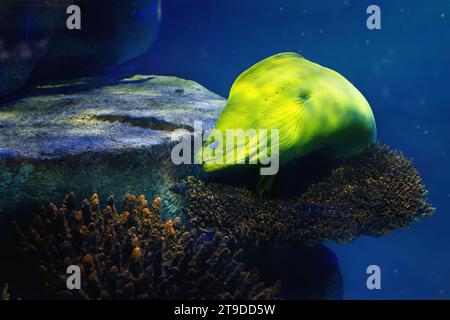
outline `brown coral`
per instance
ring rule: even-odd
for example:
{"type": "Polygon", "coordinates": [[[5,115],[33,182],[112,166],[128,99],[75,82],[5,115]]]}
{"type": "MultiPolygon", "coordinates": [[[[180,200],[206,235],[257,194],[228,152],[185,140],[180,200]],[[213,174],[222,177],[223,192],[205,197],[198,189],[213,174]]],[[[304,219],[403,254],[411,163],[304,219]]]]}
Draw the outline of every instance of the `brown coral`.
{"type": "Polygon", "coordinates": [[[166,238],[173,237],[177,234],[176,233],[174,228],[174,224],[172,220],[168,220],[165,224],[164,233],[164,235],[166,238]]]}
{"type": "Polygon", "coordinates": [[[148,202],[145,197],[144,195],[140,195],[138,198],[139,203],[142,208],[144,208],[148,207],[148,202]]]}
{"type": "Polygon", "coordinates": [[[265,286],[260,280],[256,270],[246,268],[240,260],[242,250],[233,247],[231,238],[218,233],[212,237],[195,229],[189,229],[179,224],[175,229],[172,221],[164,222],[159,215],[153,214],[150,220],[143,212],[142,199],[131,195],[125,197],[123,203],[123,213],[121,219],[116,216],[113,198],[108,199],[107,207],[96,215],[92,210],[92,206],[85,202],[82,210],[76,210],[75,205],[74,194],[70,194],[59,209],[54,205],[50,205],[37,216],[36,223],[27,237],[18,229],[23,250],[32,257],[37,257],[36,263],[43,283],[48,289],[50,297],[68,299],[249,299],[268,299],[277,297],[279,283],[272,287],[265,286]],[[66,268],[72,264],[80,265],[82,273],[82,289],[73,291],[66,290],[66,268]]]}
{"type": "Polygon", "coordinates": [[[318,183],[311,185],[309,189],[297,198],[287,199],[262,199],[246,189],[236,188],[215,183],[207,184],[191,177],[186,180],[187,195],[190,203],[186,212],[193,226],[208,230],[219,230],[245,243],[272,244],[295,240],[310,244],[320,243],[326,240],[343,241],[350,241],[356,237],[363,235],[379,236],[399,227],[405,227],[420,218],[431,215],[434,209],[426,202],[426,192],[421,179],[411,162],[399,152],[391,151],[387,146],[376,144],[361,154],[350,159],[332,171],[331,175],[318,183]]]}
{"type": "Polygon", "coordinates": [[[161,199],[160,197],[156,197],[153,201],[152,205],[153,209],[155,209],[157,211],[161,210],[160,209],[161,203],[161,199]]]}

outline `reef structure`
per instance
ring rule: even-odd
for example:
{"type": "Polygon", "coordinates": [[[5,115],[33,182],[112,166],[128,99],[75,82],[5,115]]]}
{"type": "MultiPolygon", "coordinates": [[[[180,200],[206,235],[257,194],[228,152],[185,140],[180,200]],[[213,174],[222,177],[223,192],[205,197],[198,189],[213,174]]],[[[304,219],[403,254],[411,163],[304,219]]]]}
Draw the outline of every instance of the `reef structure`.
{"type": "Polygon", "coordinates": [[[127,195],[123,198],[121,209],[117,211],[114,198],[110,197],[104,209],[100,210],[98,194],[94,194],[90,200],[84,200],[80,209],[76,208],[74,192],[66,196],[62,207],[51,204],[45,207],[36,217],[29,233],[25,236],[16,224],[17,232],[23,250],[39,271],[41,282],[47,290],[49,298],[66,299],[254,299],[276,299],[279,288],[279,282],[267,287],[260,279],[257,270],[248,268],[241,262],[242,250],[234,247],[232,239],[219,233],[205,233],[192,229],[187,229],[176,220],[163,221],[156,206],[149,207],[144,196],[127,195]],[[71,265],[77,265],[81,267],[82,281],[81,290],[68,291],[66,268],[71,265]]]}
{"type": "MultiPolygon", "coordinates": [[[[5,105],[0,111],[0,189],[10,196],[0,200],[0,212],[14,212],[16,218],[34,212],[29,201],[45,202],[60,198],[71,189],[85,195],[97,192],[78,209],[73,194],[69,194],[60,208],[52,204],[44,208],[36,218],[29,233],[18,232],[21,246],[35,263],[50,297],[72,299],[264,299],[277,298],[280,288],[270,262],[262,261],[259,267],[272,281],[258,277],[258,271],[243,256],[251,256],[254,262],[264,260],[264,253],[283,251],[282,258],[293,260],[289,250],[303,246],[303,253],[297,258],[299,267],[312,254],[304,248],[330,240],[339,242],[350,241],[361,235],[381,236],[398,227],[407,227],[420,218],[430,216],[434,210],[426,199],[427,192],[417,171],[405,156],[381,144],[376,144],[359,154],[352,156],[293,196],[286,198],[263,198],[251,190],[201,179],[208,177],[194,166],[176,168],[169,158],[171,132],[177,128],[190,129],[192,122],[198,119],[211,129],[226,101],[193,82],[172,77],[136,76],[128,79],[84,79],[57,83],[35,89],[21,99],[5,105]],[[71,292],[66,289],[66,268],[73,263],[82,267],[83,291],[71,292]],[[145,196],[126,195],[117,211],[115,199],[109,198],[104,207],[100,200],[110,194],[120,195],[127,192],[159,196],[148,202],[145,196]],[[180,182],[188,174],[196,175],[180,182]]],[[[310,297],[338,296],[342,293],[337,263],[331,263],[329,278],[321,292],[310,297]],[[328,292],[328,283],[335,283],[328,292]]],[[[284,296],[297,297],[296,285],[284,296]]],[[[319,248],[320,258],[330,255],[319,248]]]]}
{"type": "Polygon", "coordinates": [[[329,176],[312,185],[304,192],[296,197],[286,199],[262,198],[249,190],[216,183],[209,183],[190,177],[185,180],[181,189],[186,193],[189,204],[185,211],[191,224],[203,230],[213,231],[218,230],[246,245],[271,246],[284,243],[297,242],[312,245],[328,240],[339,242],[351,241],[361,235],[380,236],[400,227],[406,227],[420,218],[429,216],[435,211],[426,199],[427,192],[418,173],[411,162],[401,152],[390,150],[386,145],[376,144],[361,153],[350,158],[333,170],[329,176]]]}

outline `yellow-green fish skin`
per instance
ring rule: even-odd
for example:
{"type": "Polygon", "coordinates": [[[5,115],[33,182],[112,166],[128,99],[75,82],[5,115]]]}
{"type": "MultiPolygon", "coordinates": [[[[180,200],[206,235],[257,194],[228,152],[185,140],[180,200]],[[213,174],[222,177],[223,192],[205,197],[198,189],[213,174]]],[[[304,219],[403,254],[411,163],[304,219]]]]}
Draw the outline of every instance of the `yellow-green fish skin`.
{"type": "MultiPolygon", "coordinates": [[[[351,83],[338,73],[307,60],[295,53],[288,52],[272,56],[254,65],[239,76],[233,84],[227,103],[214,128],[223,134],[223,145],[216,145],[214,149],[221,148],[226,149],[226,129],[257,129],[279,129],[279,149],[280,165],[320,150],[329,152],[335,157],[344,157],[358,153],[376,140],[376,124],[372,110],[366,99],[351,83]]],[[[214,171],[235,165],[224,160],[227,156],[224,151],[222,164],[217,163],[215,156],[203,158],[205,171],[214,171]]],[[[241,151],[247,163],[251,154],[259,160],[257,144],[247,140],[245,145],[240,145],[235,148],[241,151]]],[[[235,161],[242,160],[234,149],[233,153],[235,161]]],[[[203,148],[211,148],[210,143],[206,142],[203,148]]]]}

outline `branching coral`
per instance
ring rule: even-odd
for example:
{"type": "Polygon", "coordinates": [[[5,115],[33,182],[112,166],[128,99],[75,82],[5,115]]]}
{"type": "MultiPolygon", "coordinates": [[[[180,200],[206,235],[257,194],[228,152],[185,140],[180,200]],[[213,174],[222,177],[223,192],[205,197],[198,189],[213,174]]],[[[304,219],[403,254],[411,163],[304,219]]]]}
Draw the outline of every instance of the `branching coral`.
{"type": "MultiPolygon", "coordinates": [[[[419,218],[431,215],[434,209],[426,202],[426,192],[420,177],[410,161],[400,153],[378,144],[360,154],[349,159],[331,172],[329,176],[314,184],[296,198],[284,199],[262,199],[249,190],[216,183],[208,183],[191,177],[173,188],[187,195],[186,217],[166,220],[161,217],[161,198],[147,199],[143,196],[126,195],[120,203],[111,197],[106,200],[106,206],[101,206],[102,201],[97,194],[82,202],[81,209],[77,205],[74,193],[68,194],[60,208],[51,203],[37,215],[30,231],[26,236],[19,230],[18,234],[24,249],[37,263],[42,281],[50,291],[50,297],[86,299],[257,299],[276,298],[279,294],[279,283],[270,288],[260,280],[257,269],[247,269],[241,261],[244,246],[248,263],[252,252],[271,252],[254,246],[267,244],[277,251],[284,246],[272,246],[279,244],[297,247],[306,244],[317,244],[326,240],[349,241],[360,235],[379,236],[398,227],[406,227],[419,218]],[[68,291],[66,285],[66,267],[74,264],[80,266],[82,273],[82,290],[68,291]],[[187,220],[189,225],[183,225],[182,220],[187,220]]],[[[281,278],[273,276],[269,281],[281,278]]],[[[261,264],[254,263],[263,271],[261,264]]]]}
{"type": "Polygon", "coordinates": [[[342,240],[351,239],[357,234],[382,235],[397,227],[407,227],[411,222],[415,222],[419,217],[428,217],[434,213],[434,209],[426,200],[427,192],[418,173],[411,162],[400,152],[390,150],[386,145],[376,145],[359,156],[352,158],[344,165],[336,169],[328,179],[314,185],[305,193],[301,197],[301,201],[319,205],[331,206],[349,222],[345,226],[341,225],[341,230],[334,230],[342,235],[342,240]]]}
{"type": "Polygon", "coordinates": [[[217,233],[213,235],[204,233],[175,224],[171,221],[164,222],[158,212],[158,208],[148,208],[148,201],[142,196],[126,195],[123,200],[121,212],[116,210],[114,198],[109,198],[104,209],[100,209],[98,195],[94,194],[90,201],[84,200],[81,210],[76,209],[75,194],[69,193],[60,208],[51,203],[37,215],[29,235],[26,236],[18,229],[21,244],[25,252],[35,257],[42,280],[50,293],[50,297],[69,299],[261,299],[276,298],[279,284],[267,288],[259,279],[258,272],[254,269],[248,270],[240,260],[242,250],[234,248],[230,237],[217,233]],[[81,290],[68,291],[66,284],[67,278],[66,270],[69,265],[79,265],[82,273],[82,285],[81,290]]]}
{"type": "Polygon", "coordinates": [[[226,186],[214,183],[207,184],[191,177],[186,180],[185,188],[190,204],[186,210],[187,215],[194,226],[208,230],[220,230],[244,243],[260,244],[273,244],[296,240],[309,244],[317,244],[326,240],[349,241],[360,235],[380,236],[398,227],[406,227],[418,218],[431,215],[434,209],[428,204],[425,198],[427,193],[415,168],[402,154],[383,145],[377,144],[360,154],[351,158],[333,171],[329,177],[313,185],[296,199],[261,199],[248,190],[226,186]]]}

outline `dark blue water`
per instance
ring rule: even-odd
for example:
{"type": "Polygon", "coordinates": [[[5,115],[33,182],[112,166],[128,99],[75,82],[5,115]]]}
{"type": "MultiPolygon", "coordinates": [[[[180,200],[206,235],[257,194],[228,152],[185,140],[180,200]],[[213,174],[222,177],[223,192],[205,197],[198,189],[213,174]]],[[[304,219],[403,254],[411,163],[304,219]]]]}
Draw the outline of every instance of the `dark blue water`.
{"type": "Polygon", "coordinates": [[[338,256],[345,282],[345,298],[450,298],[450,125],[450,0],[421,1],[399,0],[379,1],[334,0],[328,1],[272,0],[169,0],[163,4],[163,22],[159,38],[147,55],[128,65],[129,70],[159,74],[171,74],[195,80],[212,90],[225,96],[236,76],[254,63],[275,53],[286,51],[296,51],[313,61],[338,71],[356,85],[372,105],[377,121],[380,140],[400,150],[413,159],[430,191],[430,200],[438,208],[435,216],[421,221],[407,230],[399,230],[380,238],[361,238],[350,244],[328,244],[338,256]],[[366,267],[371,264],[380,265],[382,273],[382,290],[371,291],[366,288],[366,267]],[[366,8],[371,4],[379,4],[382,14],[382,30],[368,30],[366,26],[366,8]]]}

